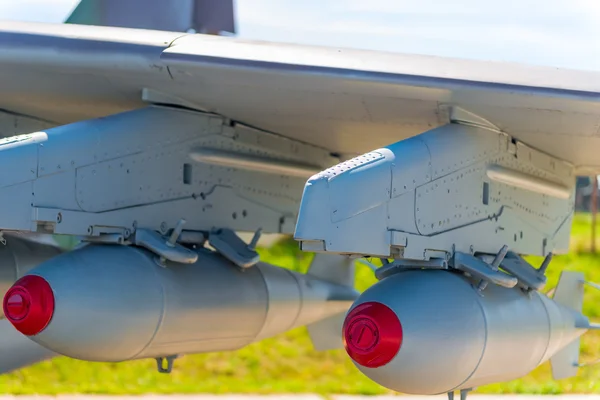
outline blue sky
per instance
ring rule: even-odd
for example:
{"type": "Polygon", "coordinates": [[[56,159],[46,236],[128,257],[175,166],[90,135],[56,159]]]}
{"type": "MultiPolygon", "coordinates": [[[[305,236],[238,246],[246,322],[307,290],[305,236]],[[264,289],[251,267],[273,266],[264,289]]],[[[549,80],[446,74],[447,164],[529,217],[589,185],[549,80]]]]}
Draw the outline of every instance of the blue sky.
{"type": "MultiPolygon", "coordinates": [[[[478,59],[507,61],[582,69],[600,70],[600,0],[330,0],[236,0],[239,35],[244,38],[347,47],[478,59]]],[[[78,2],[77,0],[0,0],[0,18],[31,21],[61,22],[78,2]]]]}

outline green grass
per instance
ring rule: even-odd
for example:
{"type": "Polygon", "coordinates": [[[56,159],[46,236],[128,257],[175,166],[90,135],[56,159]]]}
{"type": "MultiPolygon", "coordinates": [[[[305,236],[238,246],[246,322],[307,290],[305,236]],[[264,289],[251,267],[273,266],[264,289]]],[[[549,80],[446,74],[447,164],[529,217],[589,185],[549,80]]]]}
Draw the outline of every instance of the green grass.
{"type": "MultiPolygon", "coordinates": [[[[257,343],[235,352],[186,356],[176,361],[173,374],[158,374],[153,359],[116,364],[106,363],[90,363],[62,358],[58,358],[0,377],[0,394],[46,394],[75,393],[124,394],[166,393],[288,393],[309,392],[327,394],[336,393],[359,394],[385,394],[390,392],[367,379],[351,363],[343,350],[320,352],[313,351],[304,327],[273,338],[257,343]]],[[[547,394],[570,393],[600,393],[600,368],[593,367],[582,369],[577,377],[557,382],[551,379],[549,365],[545,364],[522,379],[478,388],[478,393],[516,393],[547,394]]],[[[548,288],[553,288],[562,269],[584,271],[589,280],[600,282],[600,256],[589,254],[589,215],[578,215],[573,224],[572,253],[554,258],[548,273],[548,288]]],[[[264,261],[305,272],[312,256],[300,252],[293,241],[284,241],[268,249],[260,249],[264,261]]],[[[600,334],[592,332],[585,335],[582,341],[582,363],[600,357],[600,334]]],[[[590,291],[586,293],[585,314],[600,320],[600,292],[590,291]]],[[[363,289],[375,282],[371,272],[359,264],[357,280],[359,289],[363,289]]],[[[534,257],[530,259],[536,266],[542,259],[534,257]]]]}

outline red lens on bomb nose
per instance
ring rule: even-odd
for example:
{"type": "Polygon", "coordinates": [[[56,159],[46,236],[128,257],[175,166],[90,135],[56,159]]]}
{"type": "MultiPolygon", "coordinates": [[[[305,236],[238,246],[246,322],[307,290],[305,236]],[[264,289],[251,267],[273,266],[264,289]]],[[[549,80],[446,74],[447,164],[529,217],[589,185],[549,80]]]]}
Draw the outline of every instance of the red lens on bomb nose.
{"type": "Polygon", "coordinates": [[[402,326],[395,312],[385,305],[377,302],[367,302],[356,307],[346,317],[343,328],[343,343],[348,354],[354,361],[363,366],[371,368],[380,367],[390,362],[397,354],[402,344],[403,336],[402,326]]]}
{"type": "Polygon", "coordinates": [[[6,301],[6,309],[5,313],[7,317],[13,320],[22,320],[27,314],[29,310],[30,302],[30,298],[28,294],[23,292],[19,290],[15,290],[8,297],[6,301]]]}
{"type": "Polygon", "coordinates": [[[3,311],[5,316],[18,331],[25,335],[30,336],[36,335],[46,328],[52,318],[54,311],[54,297],[52,289],[46,280],[40,276],[32,275],[27,275],[16,282],[8,291],[4,296],[3,307],[3,311]]]}

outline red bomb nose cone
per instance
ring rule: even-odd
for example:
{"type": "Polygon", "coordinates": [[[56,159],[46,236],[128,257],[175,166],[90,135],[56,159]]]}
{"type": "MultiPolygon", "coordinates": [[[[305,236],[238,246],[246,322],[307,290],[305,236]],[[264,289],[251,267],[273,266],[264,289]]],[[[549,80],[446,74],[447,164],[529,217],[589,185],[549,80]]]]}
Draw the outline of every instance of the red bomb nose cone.
{"type": "Polygon", "coordinates": [[[364,367],[373,368],[380,367],[390,362],[396,355],[400,349],[403,337],[401,324],[397,316],[389,307],[377,302],[367,302],[356,307],[346,317],[343,328],[343,338],[344,346],[349,356],[356,362],[364,367]]]}
{"type": "Polygon", "coordinates": [[[46,327],[52,318],[54,311],[54,296],[51,288],[47,281],[41,277],[33,275],[27,275],[16,282],[8,291],[5,295],[3,303],[3,309],[5,317],[9,320],[16,329],[24,335],[31,336],[38,334],[46,327]]]}

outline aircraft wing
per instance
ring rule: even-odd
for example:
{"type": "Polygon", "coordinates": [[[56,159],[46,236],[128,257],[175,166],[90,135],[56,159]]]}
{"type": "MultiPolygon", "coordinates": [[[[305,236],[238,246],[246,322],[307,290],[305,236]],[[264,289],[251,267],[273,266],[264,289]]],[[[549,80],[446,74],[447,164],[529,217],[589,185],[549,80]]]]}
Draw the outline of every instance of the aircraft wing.
{"type": "Polygon", "coordinates": [[[12,23],[4,23],[0,28],[1,109],[61,124],[143,106],[142,89],[146,91],[148,101],[176,102],[223,115],[238,121],[343,154],[355,154],[415,135],[456,118],[466,118],[478,123],[490,124],[531,146],[574,164],[583,172],[600,167],[596,152],[600,145],[600,74],[595,72],[367,51],[247,41],[235,38],[111,28],[12,23]]]}
{"type": "Polygon", "coordinates": [[[438,394],[521,377],[551,357],[555,377],[571,376],[578,368],[578,336],[595,327],[582,313],[583,280],[579,274],[565,274],[553,300],[542,294],[552,254],[568,249],[576,174],[599,173],[600,73],[477,61],[249,41],[232,38],[107,27],[8,23],[0,24],[0,131],[4,136],[25,134],[0,140],[0,231],[68,235],[85,243],[61,255],[15,244],[10,236],[0,259],[4,288],[3,314],[20,333],[55,353],[87,361],[121,361],[155,357],[161,372],[169,372],[176,355],[232,350],[306,324],[314,344],[320,349],[344,347],[357,366],[370,378],[391,389],[407,393],[438,394]],[[306,275],[261,262],[256,248],[261,232],[293,234],[303,250],[317,253],[306,275]],[[379,282],[360,295],[354,290],[353,258],[379,257],[383,267],[373,269],[379,282]],[[536,268],[520,255],[546,256],[541,266],[536,268]],[[236,232],[255,232],[248,244],[236,232]]]}

